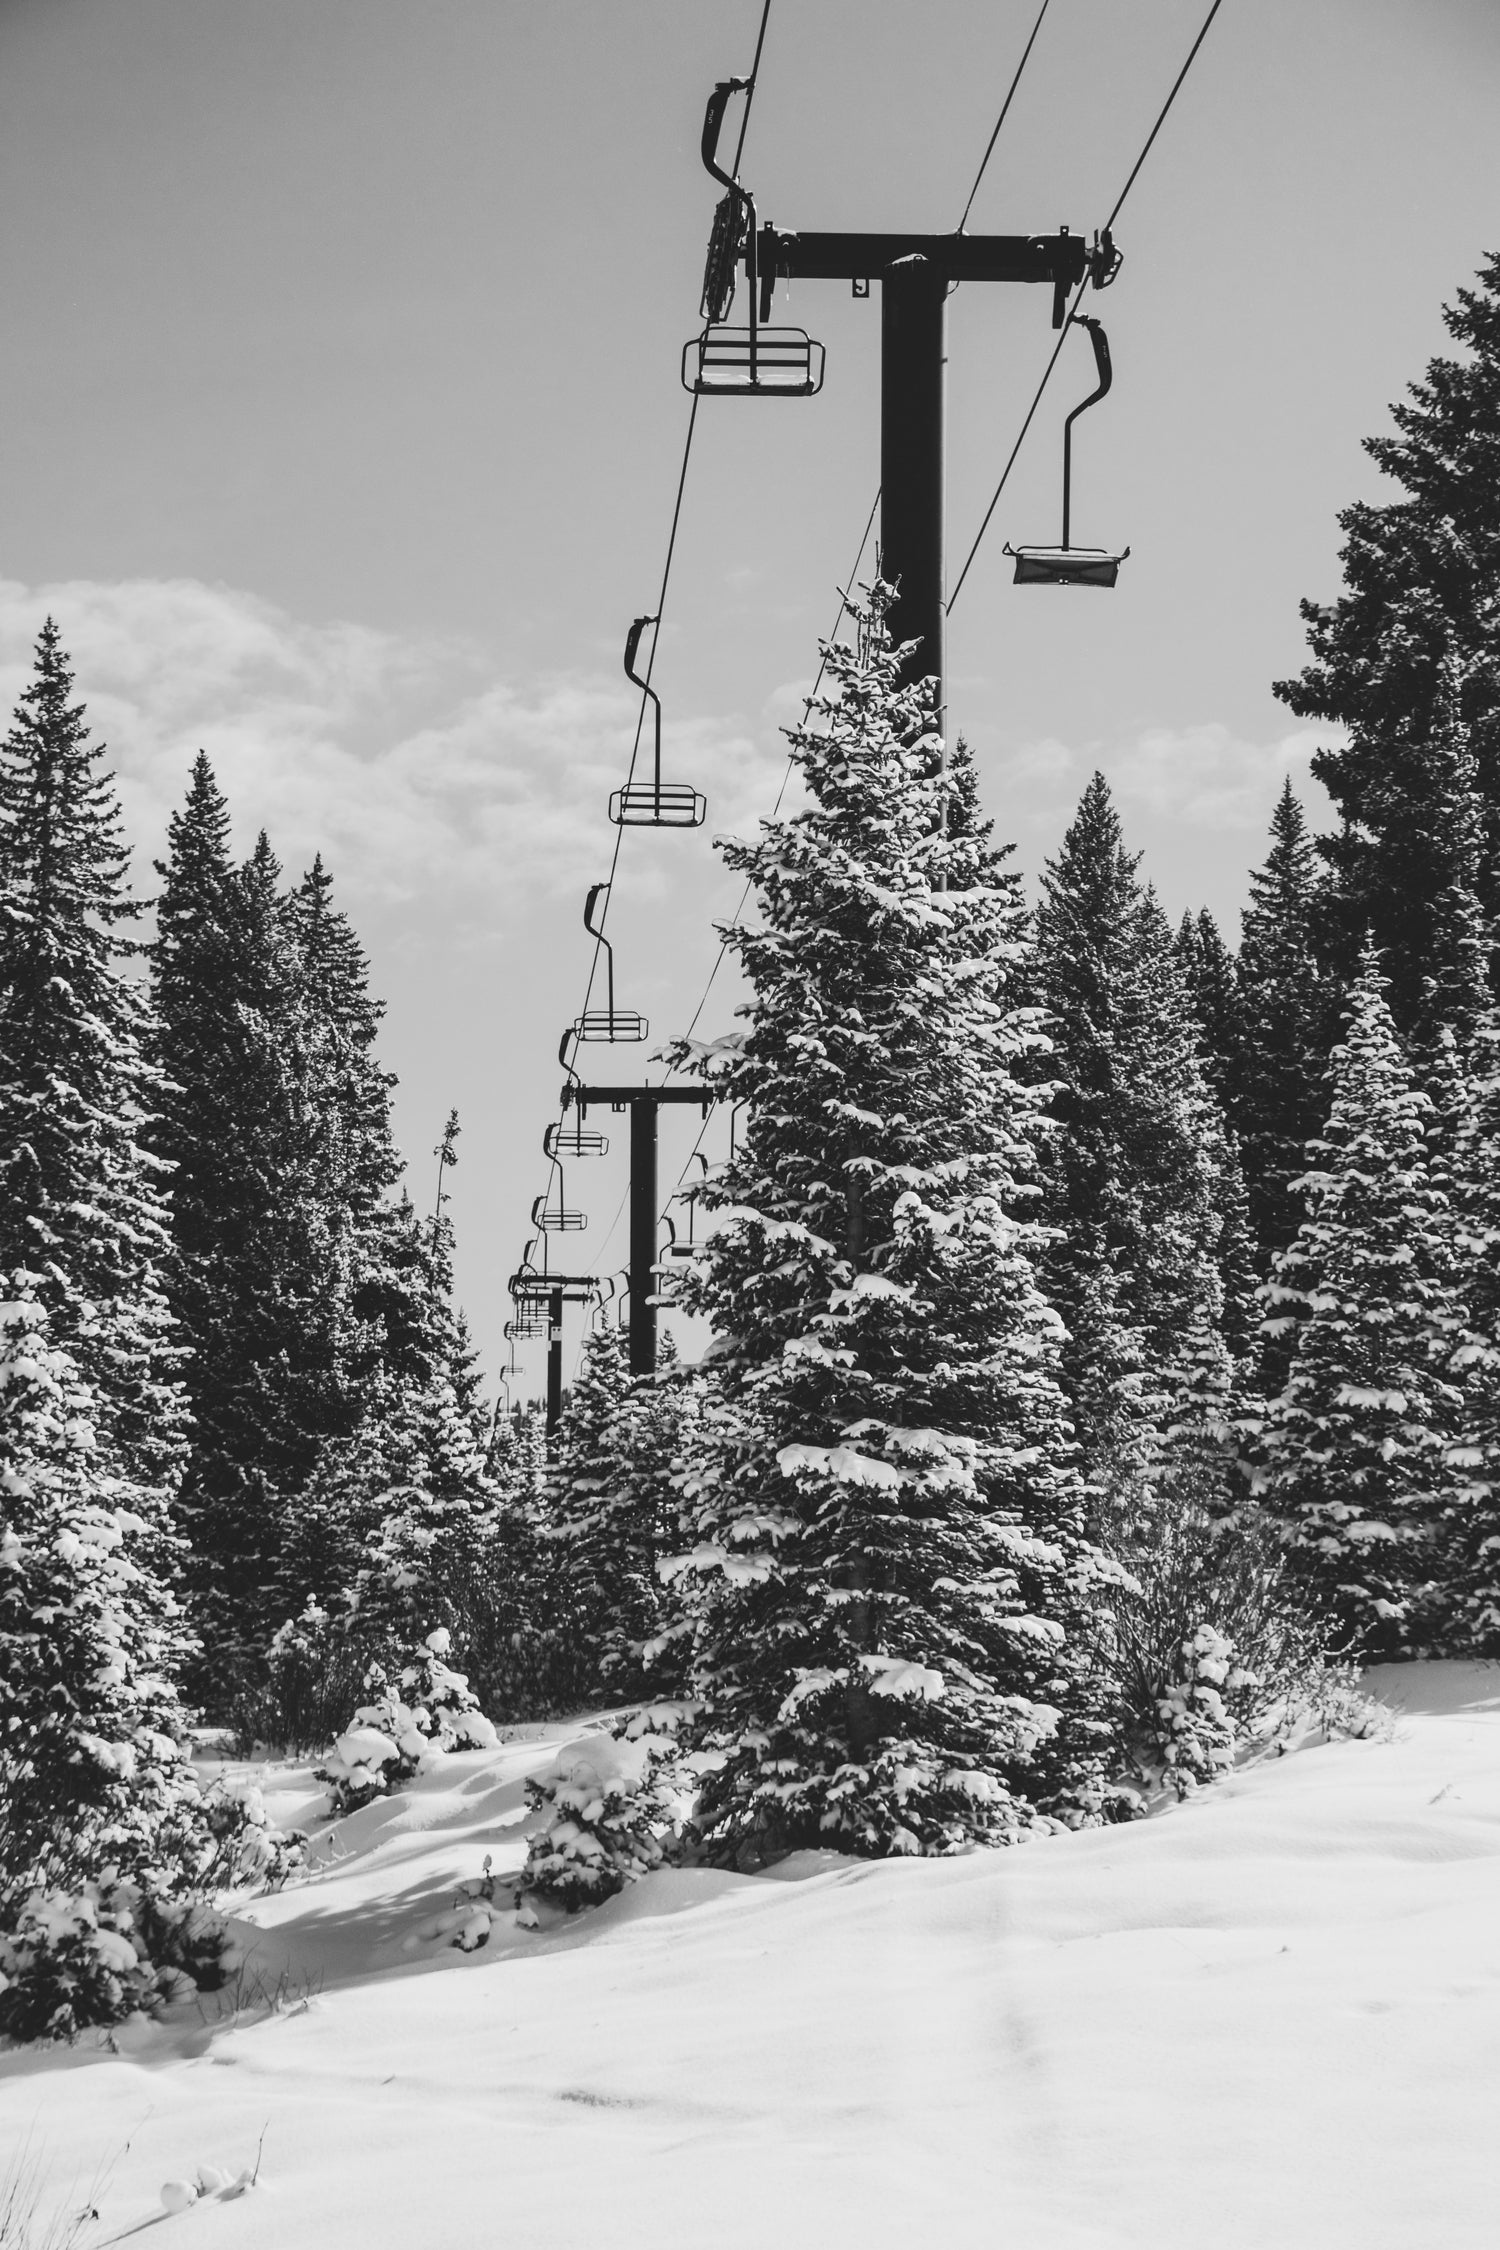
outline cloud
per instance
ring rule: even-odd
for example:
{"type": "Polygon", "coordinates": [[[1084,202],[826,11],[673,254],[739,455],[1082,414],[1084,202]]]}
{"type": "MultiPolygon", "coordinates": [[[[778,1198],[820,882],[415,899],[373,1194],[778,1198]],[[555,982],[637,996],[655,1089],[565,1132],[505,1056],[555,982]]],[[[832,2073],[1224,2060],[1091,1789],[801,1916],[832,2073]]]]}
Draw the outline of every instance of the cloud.
{"type": "Polygon", "coordinates": [[[1312,753],[1328,732],[1298,729],[1264,742],[1247,741],[1216,721],[1179,728],[1148,728],[1130,738],[1096,741],[1077,748],[1050,737],[1022,743],[997,760],[1006,788],[1034,814],[1052,813],[1079,795],[1094,769],[1103,772],[1121,806],[1137,808],[1164,822],[1214,830],[1262,830],[1284,779],[1290,777],[1316,827],[1327,809],[1309,770],[1312,753]]]}
{"type": "MultiPolygon", "coordinates": [[[[401,637],[344,621],[312,626],[239,589],[189,580],[70,581],[33,588],[0,579],[0,691],[9,709],[27,682],[36,630],[47,613],[57,619],[95,735],[108,743],[131,836],[146,859],[159,852],[197,749],[205,749],[233,811],[241,849],[262,826],[291,870],[323,851],[347,895],[394,905],[434,893],[491,923],[525,900],[577,889],[599,874],[612,834],[605,823],[606,799],[627,768],[636,719],[635,698],[602,672],[584,671],[517,684],[492,678],[480,650],[457,639],[401,637]]],[[[663,770],[707,791],[714,829],[745,827],[773,795],[785,753],[772,729],[711,717],[667,725],[663,770]]]]}

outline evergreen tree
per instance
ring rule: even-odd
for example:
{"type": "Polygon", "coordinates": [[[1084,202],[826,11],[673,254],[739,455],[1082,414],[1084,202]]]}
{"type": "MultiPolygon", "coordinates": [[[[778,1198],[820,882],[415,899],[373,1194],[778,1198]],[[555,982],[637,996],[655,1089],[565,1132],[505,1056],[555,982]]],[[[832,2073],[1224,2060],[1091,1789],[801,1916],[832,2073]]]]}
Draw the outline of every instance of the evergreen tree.
{"type": "Polygon", "coordinates": [[[1442,731],[1445,668],[1453,666],[1462,684],[1460,718],[1472,734],[1480,786],[1481,908],[1492,920],[1500,900],[1500,633],[1493,593],[1500,570],[1500,259],[1492,259],[1443,317],[1464,358],[1436,358],[1393,413],[1397,434],[1366,441],[1366,450],[1402,495],[1383,504],[1358,503],[1342,512],[1344,593],[1330,606],[1302,603],[1313,659],[1297,678],[1276,683],[1276,692],[1301,717],[1334,721],[1350,729],[1345,746],[1319,750],[1313,767],[1343,817],[1342,829],[1317,847],[1334,872],[1326,939],[1334,968],[1347,980],[1367,930],[1387,963],[1395,1021],[1403,1031],[1412,1025],[1425,978],[1437,975],[1435,903],[1445,888],[1450,843],[1434,781],[1434,756],[1442,731]]]}
{"type": "Polygon", "coordinates": [[[547,1495],[550,1530],[561,1546],[562,1605],[589,1663],[585,1691],[616,1701],[639,1695],[671,1696],[681,1687],[659,1565],[675,1549],[680,1502],[672,1484],[673,1464],[689,1441],[701,1394],[695,1378],[678,1366],[671,1337],[663,1338],[662,1364],[654,1378],[629,1379],[623,1331],[602,1326],[590,1337],[555,1439],[547,1495]],[[657,1644],[664,1630],[670,1635],[665,1648],[657,1644]]]}
{"type": "MultiPolygon", "coordinates": [[[[1037,990],[1048,1015],[1056,1133],[1047,1162],[1045,1217],[1056,1232],[1042,1262],[1043,1280],[1069,1331],[1063,1364],[1087,1473],[1110,1507],[1137,1508],[1159,1462],[1165,1433],[1189,1410],[1201,1414],[1210,1358],[1221,1412],[1227,1411],[1232,1369],[1225,1338],[1224,1252],[1242,1299],[1241,1254],[1224,1223],[1238,1196],[1235,1158],[1198,1055],[1193,1010],[1165,919],[1127,852],[1106,781],[1094,776],[1056,860],[1046,868],[1037,920],[1037,990]]],[[[1230,1326],[1244,1328],[1238,1307],[1230,1326]]]]}
{"type": "MultiPolygon", "coordinates": [[[[1239,966],[1242,1019],[1242,1058],[1233,1099],[1232,1117],[1239,1134],[1250,1220],[1263,1273],[1296,1233],[1301,1215],[1290,1184],[1304,1172],[1306,1145],[1320,1133],[1327,1112],[1326,1059],[1334,1033],[1333,987],[1318,958],[1316,931],[1324,885],[1301,807],[1287,781],[1272,818],[1270,851],[1263,867],[1250,876],[1251,901],[1244,914],[1239,966]]],[[[1279,1389],[1286,1369],[1278,1363],[1272,1388],[1279,1389]]]]}
{"type": "Polygon", "coordinates": [[[1279,1255],[1266,1295],[1271,1317],[1291,1322],[1292,1356],[1288,1386],[1270,1408],[1263,1434],[1267,1502],[1282,1519],[1299,1566],[1364,1654],[1375,1659],[1420,1653],[1442,1629],[1443,1536],[1453,1481],[1446,1454],[1456,1434],[1459,1394],[1447,1370],[1464,1331],[1454,1281],[1450,1213],[1431,1182],[1424,1143],[1425,1107],[1394,1030],[1377,956],[1367,949],[1353,994],[1345,1038],[1332,1057],[1332,1108],[1324,1135],[1309,1151],[1318,1165],[1302,1182],[1308,1211],[1292,1247],[1279,1255]]]}
{"type": "Polygon", "coordinates": [[[1101,1763],[1079,1634],[1108,1574],[1082,1535],[1082,1500],[1054,1370],[1057,1327],[1031,1272],[1036,1229],[1024,1215],[1038,1100],[1018,1076],[1037,1031],[1014,994],[1024,921],[1012,878],[996,879],[972,837],[941,833],[926,689],[901,689],[884,621],[890,592],[880,587],[859,613],[856,647],[829,646],[815,724],[790,734],[811,806],[724,854],[758,891],[761,921],[728,932],[751,986],[747,1031],[698,1061],[749,1117],[738,1153],[704,1193],[725,1217],[684,1289],[684,1302],[712,1318],[714,1382],[681,1472],[687,1538],[673,1568],[688,1582],[698,1750],[709,1753],[697,1820],[710,1859],[744,1866],[807,1844],[869,1854],[943,1852],[1021,1834],[1046,1806],[1075,1822],[1098,1811],[1101,1763]]]}
{"type": "Polygon", "coordinates": [[[101,1440],[115,1469],[153,1484],[177,1472],[183,1448],[183,1409],[162,1275],[170,1262],[161,1172],[142,1144],[162,1088],[145,1054],[148,1022],[144,996],[125,970],[133,948],[122,931],[140,910],[127,888],[128,859],[113,782],[89,733],[55,624],[48,618],[37,641],[35,671],[0,751],[0,1270],[32,1273],[57,1343],[72,1354],[96,1398],[101,1440]]]}
{"type": "Polygon", "coordinates": [[[161,1570],[170,1546],[165,1489],[145,1485],[114,1464],[97,1397],[70,1353],[56,1345],[33,1275],[16,1274],[0,1313],[0,2033],[67,2036],[89,2023],[113,2021],[171,1991],[173,1964],[214,1983],[223,1927],[199,1905],[196,1929],[187,1928],[190,1911],[208,1888],[215,1854],[208,1813],[182,1749],[188,1727],[172,1681],[186,1650],[181,1620],[161,1570]]]}
{"type": "Polygon", "coordinates": [[[1208,909],[1201,909],[1197,916],[1185,913],[1176,935],[1174,953],[1201,1034],[1200,1057],[1205,1075],[1227,1117],[1230,1113],[1240,1067],[1243,1036],[1238,967],[1208,909]]]}
{"type": "MultiPolygon", "coordinates": [[[[1447,1457],[1454,1481],[1443,1538],[1448,1647],[1451,1653],[1492,1658],[1500,1654],[1500,1010],[1491,1007],[1472,1029],[1459,1098],[1451,1103],[1454,1125],[1448,1183],[1454,1217],[1454,1252],[1467,1332],[1451,1363],[1452,1378],[1462,1385],[1463,1400],[1456,1440],[1447,1457]]],[[[1456,1044],[1449,1035],[1450,1058],[1456,1044]]]]}
{"type": "Polygon", "coordinates": [[[156,1145],[174,1167],[175,1308],[194,1353],[190,1377],[196,1434],[181,1506],[192,1544],[190,1595],[207,1644],[201,1689],[218,1703],[262,1663],[271,1633],[311,1595],[325,1600],[354,1582],[383,1518],[378,1495],[426,1473],[432,1386],[449,1385],[460,1422],[472,1412],[475,1375],[460,1368],[436,1244],[425,1246],[414,1213],[391,1194],[399,1173],[389,1125],[390,1082],[373,1055],[381,1009],[368,990],[368,966],[320,861],[290,894],[264,834],[242,868],[229,860],[227,809],[200,754],[183,811],[172,819],[152,961],[162,1060],[171,1086],[156,1145]]]}

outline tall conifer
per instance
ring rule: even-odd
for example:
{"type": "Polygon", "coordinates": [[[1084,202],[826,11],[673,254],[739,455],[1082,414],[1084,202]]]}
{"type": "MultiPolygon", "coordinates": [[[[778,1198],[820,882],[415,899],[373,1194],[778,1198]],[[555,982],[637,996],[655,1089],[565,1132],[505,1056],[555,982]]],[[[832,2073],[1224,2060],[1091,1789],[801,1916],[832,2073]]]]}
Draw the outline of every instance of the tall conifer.
{"type": "Polygon", "coordinates": [[[1346,1035],[1332,1057],[1332,1110],[1323,1137],[1308,1150],[1316,1168],[1305,1176],[1306,1216],[1291,1247],[1279,1255],[1266,1296],[1272,1318],[1289,1323],[1292,1347],[1288,1386],[1269,1408],[1264,1437],[1266,1498],[1282,1519],[1300,1568],[1365,1655],[1379,1659],[1422,1652],[1442,1630],[1444,1545],[1453,1479],[1447,1453],[1458,1433],[1460,1398],[1450,1369],[1463,1334],[1447,1201],[1431,1183],[1424,1136],[1427,1102],[1416,1086],[1392,1024],[1379,960],[1368,948],[1352,995],[1346,1035]]]}
{"type": "MultiPolygon", "coordinates": [[[[1242,1038],[1241,1063],[1233,1098],[1251,1222],[1263,1274],[1276,1252],[1288,1246],[1300,1222],[1300,1209],[1290,1185],[1305,1169],[1305,1146],[1320,1133],[1327,1114],[1326,1059],[1336,1029],[1334,990],[1318,956],[1316,932],[1324,884],[1301,806],[1287,781],[1272,817],[1270,851],[1264,865],[1250,877],[1251,900],[1244,914],[1239,962],[1242,1038]]],[[[1279,1389],[1286,1368],[1279,1364],[1274,1388],[1279,1389]]]]}
{"type": "Polygon", "coordinates": [[[1047,1158],[1045,1216],[1055,1232],[1041,1271],[1069,1332],[1063,1363],[1088,1473],[1100,1493],[1127,1509],[1136,1504],[1189,1397],[1201,1412],[1206,1381],[1226,1404],[1232,1376],[1219,1258],[1226,1242],[1224,1208],[1236,1200],[1234,1156],[1198,1054],[1193,1007],[1160,906],[1137,878],[1138,857],[1126,852],[1107,782],[1093,777],[1057,858],[1046,867],[1037,919],[1037,989],[1049,1018],[1055,1135],[1047,1158]]]}
{"type": "Polygon", "coordinates": [[[1366,441],[1366,450],[1400,493],[1382,504],[1358,503],[1342,512],[1344,593],[1331,605],[1302,604],[1312,659],[1297,678],[1276,683],[1276,692],[1301,717],[1335,721],[1349,730],[1345,745],[1320,749],[1313,766],[1344,820],[1317,848],[1335,874],[1327,929],[1333,966],[1347,981],[1368,930],[1387,964],[1394,1018],[1403,1033],[1413,1026],[1424,980],[1435,973],[1436,901],[1445,887],[1449,840],[1433,773],[1445,701],[1444,670],[1454,667],[1461,682],[1461,720],[1471,730],[1480,786],[1481,906],[1488,919],[1500,908],[1500,630],[1492,591],[1500,575],[1500,258],[1492,257],[1443,318],[1464,357],[1435,359],[1393,412],[1396,434],[1366,441]]]}
{"type": "Polygon", "coordinates": [[[37,641],[35,671],[0,750],[0,1270],[32,1273],[54,1336],[96,1394],[101,1437],[119,1468],[154,1485],[177,1474],[183,1450],[183,1407],[163,1278],[171,1257],[161,1171],[143,1142],[163,1088],[147,1057],[148,1015],[144,994],[126,966],[135,948],[124,932],[141,908],[129,892],[117,794],[89,733],[56,625],[48,618],[37,641]]]}
{"type": "Polygon", "coordinates": [[[747,1106],[743,1141],[704,1199],[725,1214],[684,1297],[714,1321],[714,1384],[683,1472],[693,1691],[705,1702],[698,1744],[711,1755],[698,1819],[711,1858],[744,1865],[810,1843],[866,1854],[946,1851],[1016,1836],[1047,1806],[1076,1821],[1098,1808],[1101,1787],[1078,1629],[1106,1574],[1082,1535],[1082,1500],[1054,1372],[1057,1326],[1034,1281],[1028,1200],[1037,1101],[1018,1074],[1037,1033],[1015,990],[1025,942],[1014,878],[996,876],[971,836],[941,836],[926,691],[899,688],[881,588],[858,614],[858,647],[831,647],[813,724],[790,734],[812,804],[724,855],[756,888],[761,920],[730,933],[752,989],[746,1031],[706,1059],[722,1092],[747,1106]]]}

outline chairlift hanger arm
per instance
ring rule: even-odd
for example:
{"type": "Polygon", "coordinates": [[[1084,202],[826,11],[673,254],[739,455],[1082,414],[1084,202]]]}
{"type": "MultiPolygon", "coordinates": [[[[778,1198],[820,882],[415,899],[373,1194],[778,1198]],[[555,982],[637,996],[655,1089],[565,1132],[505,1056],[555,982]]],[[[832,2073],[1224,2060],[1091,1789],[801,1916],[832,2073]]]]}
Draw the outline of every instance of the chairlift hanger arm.
{"type": "Polygon", "coordinates": [[[716,181],[732,192],[740,193],[737,180],[722,169],[717,160],[717,150],[729,101],[735,93],[748,90],[752,81],[734,77],[716,83],[708,99],[701,141],[701,155],[705,168],[716,181]]]}

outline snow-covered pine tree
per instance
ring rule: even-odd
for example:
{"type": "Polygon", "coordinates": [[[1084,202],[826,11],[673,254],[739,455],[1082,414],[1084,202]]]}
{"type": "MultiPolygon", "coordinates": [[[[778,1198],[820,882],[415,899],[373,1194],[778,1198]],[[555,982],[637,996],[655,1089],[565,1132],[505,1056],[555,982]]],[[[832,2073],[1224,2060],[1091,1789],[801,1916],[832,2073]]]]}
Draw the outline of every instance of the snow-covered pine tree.
{"type": "Polygon", "coordinates": [[[1164,916],[1127,853],[1107,782],[1095,774],[1058,856],[1045,870],[1037,926],[1036,990],[1047,1012],[1056,1132],[1046,1159],[1044,1216],[1054,1230],[1040,1272],[1069,1332],[1062,1363],[1088,1475],[1108,1517],[1144,1504],[1168,1430],[1207,1412],[1208,1359],[1214,1360],[1220,1414],[1227,1411],[1232,1371],[1219,1260],[1238,1200],[1233,1151],[1197,1052],[1194,1012],[1164,916]]]}
{"type": "MultiPolygon", "coordinates": [[[[1304,1172],[1306,1144],[1320,1132],[1327,1113],[1327,1056],[1336,1031],[1335,987],[1320,962],[1318,931],[1328,879],[1321,874],[1303,811],[1287,780],[1272,817],[1270,854],[1250,879],[1251,899],[1243,917],[1239,967],[1242,1039],[1241,1060],[1233,1097],[1232,1118],[1239,1135],[1251,1225],[1263,1274],[1276,1253],[1289,1245],[1300,1222],[1300,1207],[1290,1184],[1304,1172]]],[[[1285,1363],[1272,1351],[1273,1390],[1284,1382],[1285,1363]]]]}
{"type": "Polygon", "coordinates": [[[1078,1629],[1109,1575],[1082,1533],[1083,1499],[1054,1370],[1058,1324],[1034,1282],[1027,1201],[1038,1098],[1018,1077],[1037,1030],[1015,995],[1025,916],[1015,885],[971,836],[942,836],[928,687],[903,688],[885,625],[888,588],[856,605],[856,647],[829,646],[813,723],[790,732],[810,806],[723,850],[757,892],[760,920],[726,932],[751,986],[746,1031],[698,1060],[748,1120],[737,1152],[703,1196],[723,1217],[682,1297],[714,1322],[713,1384],[682,1474],[687,1538],[676,1567],[693,1580],[691,1692],[704,1700],[696,1748],[709,1754],[697,1819],[702,1848],[714,1862],[751,1865],[794,1847],[822,1845],[866,1855],[944,1852],[1023,1835],[1046,1809],[1077,1822],[1098,1812],[1103,1771],[1078,1629]]]}
{"type": "Polygon", "coordinates": [[[211,1985],[225,1941],[223,1927],[202,1905],[218,1859],[208,1813],[181,1748],[188,1727],[172,1681],[186,1651],[182,1621],[160,1567],[169,1542],[167,1489],[144,1483],[125,1466],[97,1397],[72,1355],[56,1344],[35,1277],[13,1274],[0,1309],[0,2034],[62,2036],[152,2005],[189,1971],[211,1985]]]}
{"type": "Polygon", "coordinates": [[[117,795],[73,693],[74,677],[50,617],[36,642],[35,671],[0,750],[0,1272],[30,1271],[57,1342],[72,1354],[93,1392],[100,1433],[116,1468],[153,1486],[179,1473],[184,1445],[184,1408],[163,1278],[171,1262],[162,1173],[142,1143],[163,1087],[147,1056],[148,1014],[144,993],[125,969],[134,949],[123,930],[141,910],[129,893],[117,795]]]}
{"type": "Polygon", "coordinates": [[[1350,730],[1344,746],[1319,750],[1313,767],[1342,816],[1342,827],[1316,847],[1335,875],[1328,934],[1334,970],[1347,980],[1368,930],[1387,964],[1393,1014],[1403,1034],[1413,1027],[1425,978],[1433,976],[1434,902],[1444,886],[1447,842],[1432,766],[1444,667],[1455,663],[1462,677],[1462,718],[1473,733],[1481,796],[1481,906],[1489,919],[1500,909],[1500,624],[1493,593],[1500,571],[1500,257],[1493,257],[1443,317],[1464,357],[1435,359],[1393,412],[1397,435],[1367,440],[1365,450],[1401,490],[1384,504],[1359,503],[1342,512],[1344,593],[1332,605],[1301,604],[1313,659],[1296,679],[1276,683],[1275,691],[1300,717],[1336,721],[1350,730]]]}
{"type": "Polygon", "coordinates": [[[1443,1534],[1448,1646],[1452,1653],[1500,1657],[1500,1009],[1490,1008],[1472,1030],[1450,1169],[1455,1253],[1468,1333],[1454,1357],[1452,1371],[1463,1392],[1457,1439],[1448,1456],[1454,1484],[1443,1534]]]}
{"type": "Polygon", "coordinates": [[[1442,1636],[1443,1529],[1451,1508],[1453,1473],[1446,1456],[1458,1433],[1460,1397],[1448,1370],[1464,1329],[1455,1283],[1450,1213],[1430,1179],[1424,1137],[1426,1110],[1393,1026],[1379,957],[1368,947],[1352,994],[1345,1037],[1331,1058],[1332,1106],[1325,1132],[1308,1150],[1316,1165],[1302,1180],[1307,1214],[1291,1247],[1279,1255],[1266,1294],[1269,1317],[1291,1323],[1292,1368],[1285,1391],[1268,1408],[1263,1435],[1263,1489],[1267,1504],[1281,1519],[1297,1566],[1364,1655],[1376,1659],[1421,1653],[1442,1636]]]}
{"type": "Polygon", "coordinates": [[[666,1335],[656,1377],[632,1381],[628,1373],[624,1332],[603,1326],[590,1337],[554,1442],[547,1492],[549,1527],[561,1556],[560,1602],[588,1665],[579,1689],[615,1703],[639,1695],[671,1697],[680,1691],[676,1644],[658,1566],[676,1547],[680,1500],[672,1482],[674,1462],[688,1443],[701,1396],[701,1381],[678,1364],[672,1338],[666,1335]],[[666,1646],[655,1645],[665,1628],[666,1646]]]}
{"type": "Polygon", "coordinates": [[[381,1514],[373,1499],[405,1474],[413,1398],[436,1376],[458,1381],[460,1418],[473,1408],[473,1370],[461,1377],[429,1317],[433,1262],[412,1211],[392,1196],[399,1171],[389,1124],[390,1081],[373,1054],[381,1011],[368,989],[368,966],[320,859],[290,895],[266,836],[239,869],[228,858],[228,810],[200,756],[184,809],[171,824],[153,962],[163,1061],[173,1086],[157,1145],[176,1167],[177,1310],[192,1346],[195,1440],[182,1503],[194,1550],[189,1592],[208,1647],[199,1687],[217,1707],[259,1671],[270,1637],[310,1592],[329,1599],[359,1567],[381,1514]]]}
{"type": "Polygon", "coordinates": [[[1238,963],[1224,942],[1212,914],[1205,907],[1196,916],[1185,912],[1174,940],[1175,955],[1201,1033],[1200,1054],[1204,1072],[1224,1112],[1229,1117],[1240,1065],[1242,1034],[1238,963]]]}

